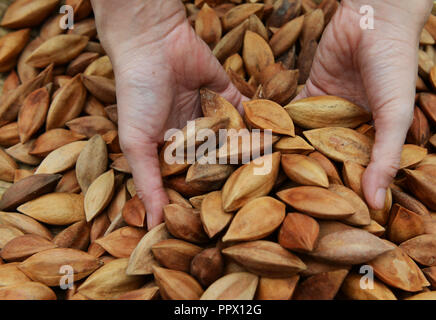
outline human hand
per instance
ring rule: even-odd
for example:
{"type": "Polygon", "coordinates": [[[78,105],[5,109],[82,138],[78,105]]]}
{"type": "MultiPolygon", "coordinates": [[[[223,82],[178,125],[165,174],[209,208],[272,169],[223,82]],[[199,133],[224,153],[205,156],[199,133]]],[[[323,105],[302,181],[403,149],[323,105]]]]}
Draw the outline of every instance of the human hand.
{"type": "Polygon", "coordinates": [[[407,0],[344,0],[324,32],[314,59],[310,76],[305,87],[296,99],[321,95],[336,95],[347,99],[372,111],[376,135],[370,162],[362,178],[363,190],[368,204],[375,209],[383,209],[386,190],[394,177],[399,167],[402,146],[413,117],[413,112],[417,71],[417,54],[420,33],[430,11],[432,1],[426,0],[411,1],[407,0]],[[359,11],[362,5],[371,5],[374,10],[374,30],[363,30],[360,26],[361,15],[359,11]]]}
{"type": "Polygon", "coordinates": [[[187,121],[199,117],[201,112],[199,88],[206,87],[220,94],[234,105],[239,107],[242,96],[230,81],[225,72],[206,44],[198,38],[186,18],[184,7],[180,0],[133,0],[129,1],[109,0],[92,0],[100,39],[112,62],[116,79],[117,100],[119,113],[119,128],[120,144],[132,170],[137,193],[145,205],[147,213],[147,225],[150,230],[163,220],[163,206],[169,202],[163,188],[157,151],[158,145],[163,139],[165,131],[171,128],[180,128],[185,126],[187,121]]]}

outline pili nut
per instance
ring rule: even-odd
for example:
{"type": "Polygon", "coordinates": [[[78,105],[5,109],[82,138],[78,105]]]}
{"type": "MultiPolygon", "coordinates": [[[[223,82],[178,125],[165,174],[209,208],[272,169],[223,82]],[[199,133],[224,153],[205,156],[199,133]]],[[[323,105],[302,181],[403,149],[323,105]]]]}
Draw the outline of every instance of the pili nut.
{"type": "Polygon", "coordinates": [[[7,9],[0,24],[2,27],[16,29],[36,26],[40,24],[58,5],[58,0],[38,0],[34,1],[30,0],[20,0],[12,3],[7,9]]]}
{"type": "Polygon", "coordinates": [[[362,229],[379,237],[382,237],[386,231],[384,227],[379,224],[374,220],[371,220],[370,224],[366,226],[365,225],[362,229]]]}
{"type": "Polygon", "coordinates": [[[283,154],[292,154],[296,153],[300,154],[305,154],[309,152],[314,151],[314,148],[310,145],[302,138],[300,136],[296,136],[294,137],[281,137],[279,141],[278,142],[274,144],[274,151],[278,151],[282,153],[283,154]]]}
{"type": "Polygon", "coordinates": [[[37,175],[32,175],[24,178],[19,181],[6,190],[2,197],[0,201],[0,210],[8,211],[16,209],[19,206],[24,203],[34,199],[44,194],[49,193],[53,190],[58,182],[62,176],[58,174],[39,174],[37,175]]]}
{"type": "Polygon", "coordinates": [[[335,127],[354,128],[363,123],[368,122],[371,118],[371,114],[361,107],[345,99],[334,96],[320,96],[318,97],[311,97],[295,101],[285,106],[285,109],[293,120],[297,125],[306,129],[314,129],[328,127],[335,127]]]}
{"type": "Polygon", "coordinates": [[[410,167],[422,161],[427,154],[427,149],[416,145],[410,144],[404,144],[402,150],[400,164],[400,168],[405,168],[410,167]]]}
{"type": "Polygon", "coordinates": [[[272,101],[260,99],[258,100],[253,100],[242,103],[244,108],[246,121],[254,128],[264,129],[268,129],[277,134],[281,134],[295,136],[294,124],[293,124],[292,120],[283,108],[278,104],[272,101]]]}
{"type": "Polygon", "coordinates": [[[119,122],[117,120],[115,121],[111,119],[113,118],[108,117],[108,114],[106,111],[104,104],[101,102],[96,98],[91,95],[87,97],[87,99],[85,103],[84,112],[88,115],[100,116],[107,117],[113,122],[115,123],[119,122]]]}
{"type": "Polygon", "coordinates": [[[281,246],[285,248],[290,250],[307,252],[308,251],[312,251],[315,246],[316,242],[318,238],[319,230],[319,226],[316,220],[306,215],[298,213],[289,213],[284,220],[279,232],[278,241],[281,246]]]}
{"type": "Polygon", "coordinates": [[[0,145],[4,147],[9,147],[14,145],[20,142],[20,140],[18,130],[18,122],[14,122],[9,124],[5,125],[0,128],[0,145]]]}
{"type": "Polygon", "coordinates": [[[234,129],[238,130],[246,128],[245,124],[241,116],[236,108],[232,104],[222,97],[216,93],[210,90],[204,88],[200,90],[201,104],[202,109],[204,116],[208,117],[212,117],[214,116],[218,117],[229,118],[228,129],[234,129]]]}
{"type": "Polygon", "coordinates": [[[436,256],[435,252],[436,244],[436,235],[430,234],[423,234],[425,235],[420,235],[403,242],[400,244],[400,248],[404,251],[413,259],[420,264],[426,266],[436,266],[436,256]]]}
{"type": "Polygon", "coordinates": [[[169,239],[171,236],[168,231],[164,222],[151,230],[145,234],[136,247],[130,256],[128,266],[126,272],[129,275],[144,275],[153,274],[152,267],[159,264],[154,258],[152,251],[152,246],[159,242],[163,240],[169,239]]]}
{"type": "Polygon", "coordinates": [[[18,130],[20,138],[21,143],[27,142],[43,125],[45,121],[49,105],[50,98],[49,93],[46,87],[43,87],[33,92],[25,99],[21,108],[18,115],[18,130]]]}
{"type": "Polygon", "coordinates": [[[107,104],[116,104],[116,99],[115,84],[114,80],[101,76],[93,75],[89,75],[81,74],[82,81],[85,86],[91,94],[101,101],[107,104]]]}
{"type": "Polygon", "coordinates": [[[26,96],[35,90],[51,82],[53,73],[53,65],[50,65],[45,69],[27,82],[21,84],[19,87],[7,94],[5,98],[0,100],[0,124],[5,124],[16,120],[19,110],[26,96]]]}
{"type": "Polygon", "coordinates": [[[176,204],[171,204],[164,206],[164,215],[166,226],[168,230],[174,237],[191,242],[198,243],[206,242],[208,238],[203,228],[199,212],[194,209],[188,209],[176,204]]]}
{"type": "Polygon", "coordinates": [[[436,267],[426,267],[428,268],[423,268],[422,270],[425,275],[427,279],[430,283],[431,284],[431,288],[434,289],[436,286],[436,267]]]}
{"type": "Polygon", "coordinates": [[[253,14],[248,17],[249,23],[248,30],[249,30],[258,34],[264,39],[267,41],[268,41],[269,35],[268,37],[268,32],[265,26],[261,20],[256,14],[253,14]]]}
{"type": "Polygon", "coordinates": [[[201,297],[201,300],[253,300],[259,280],[259,277],[251,273],[245,272],[236,272],[224,276],[217,280],[209,286],[209,288],[205,291],[201,297]]]}
{"type": "Polygon", "coordinates": [[[154,266],[153,271],[154,277],[156,282],[159,287],[162,298],[166,300],[199,300],[203,293],[203,290],[201,286],[193,277],[186,273],[180,271],[167,269],[154,266]]]}
{"type": "Polygon", "coordinates": [[[9,182],[13,182],[14,178],[15,170],[19,168],[17,164],[7,153],[2,150],[4,149],[0,149],[0,180],[9,181],[9,182]]]}
{"type": "Polygon", "coordinates": [[[150,287],[142,288],[135,290],[129,291],[122,294],[118,297],[118,300],[155,300],[159,295],[159,287],[155,286],[150,287]]]}
{"type": "Polygon", "coordinates": [[[236,168],[230,164],[218,164],[220,163],[213,164],[196,162],[190,166],[186,174],[186,182],[191,185],[195,188],[201,190],[210,191],[219,189],[224,183],[234,170],[236,168]]]}
{"type": "Polygon", "coordinates": [[[97,179],[95,179],[89,187],[85,195],[84,200],[84,208],[86,215],[86,219],[88,222],[90,221],[104,210],[110,202],[114,193],[115,183],[115,179],[113,170],[110,170],[100,175],[97,179]]]}
{"type": "Polygon", "coordinates": [[[17,31],[8,33],[1,37],[0,38],[0,49],[1,47],[0,56],[0,72],[6,72],[10,70],[15,66],[17,58],[20,53],[24,48],[28,42],[30,37],[30,29],[24,29],[17,31]]]}
{"type": "Polygon", "coordinates": [[[309,157],[316,160],[319,163],[326,173],[328,177],[329,181],[329,183],[342,185],[343,183],[336,167],[334,163],[328,158],[321,153],[317,151],[316,151],[309,153],[309,157]]]}
{"type": "Polygon", "coordinates": [[[42,222],[53,225],[67,225],[85,219],[84,203],[84,199],[82,195],[65,193],[50,193],[20,205],[17,209],[18,211],[39,221],[42,222]]]}
{"type": "Polygon", "coordinates": [[[419,107],[414,107],[414,117],[412,123],[410,127],[407,135],[406,142],[417,145],[422,147],[426,145],[430,138],[430,127],[428,121],[426,117],[419,107]]]}
{"type": "Polygon", "coordinates": [[[84,116],[69,121],[65,124],[69,129],[77,134],[83,135],[90,138],[97,134],[103,135],[110,131],[116,130],[117,128],[115,124],[107,118],[102,116],[84,116]]]}
{"type": "Polygon", "coordinates": [[[320,187],[306,186],[296,187],[277,192],[277,195],[280,199],[300,212],[306,213],[316,218],[329,219],[342,219],[350,217],[355,213],[355,209],[350,204],[347,200],[333,192],[320,187]]]}
{"type": "Polygon", "coordinates": [[[329,181],[326,172],[316,160],[304,155],[296,154],[283,154],[281,158],[281,162],[282,168],[288,177],[293,181],[303,185],[324,187],[327,188],[329,187],[329,181]]]}
{"type": "Polygon", "coordinates": [[[55,292],[47,286],[39,282],[24,282],[9,286],[0,287],[0,299],[3,300],[56,300],[57,298],[55,292]]]}
{"type": "Polygon", "coordinates": [[[67,122],[79,116],[84,107],[86,99],[86,90],[80,78],[79,74],[65,83],[59,90],[56,95],[52,100],[47,116],[46,131],[57,128],[62,128],[67,122]]]}
{"type": "Polygon", "coordinates": [[[210,285],[223,275],[224,269],[224,260],[218,248],[208,248],[199,253],[192,259],[190,269],[190,273],[198,280],[200,284],[207,288],[210,285]]]}
{"type": "Polygon", "coordinates": [[[90,239],[90,231],[91,229],[89,224],[85,220],[81,220],[73,224],[66,228],[56,235],[52,242],[58,247],[71,248],[86,251],[89,245],[90,239]]]}
{"type": "MultiPolygon", "coordinates": [[[[212,130],[216,134],[221,129],[227,128],[229,122],[229,118],[222,118],[216,117],[209,117],[197,118],[194,123],[194,130],[188,130],[188,126],[185,126],[182,131],[183,133],[183,139],[171,139],[165,143],[159,155],[161,174],[164,177],[184,172],[190,165],[185,161],[185,157],[182,159],[178,159],[176,151],[179,148],[183,148],[187,153],[192,151],[188,151],[188,141],[195,141],[195,137],[201,130],[208,129],[212,130]],[[169,163],[166,161],[167,157],[173,157],[174,163],[169,163]],[[166,149],[170,147],[173,152],[166,155],[168,152],[166,149]]],[[[198,146],[200,142],[196,141],[194,146],[198,146]]],[[[186,158],[192,155],[186,154],[186,158]]]]}
{"type": "Polygon", "coordinates": [[[345,279],[341,287],[341,291],[347,298],[355,300],[397,300],[397,299],[393,292],[384,284],[380,280],[374,279],[373,283],[373,287],[369,290],[365,288],[362,288],[361,283],[362,275],[357,274],[353,273],[349,273],[345,279]]]}
{"type": "Polygon", "coordinates": [[[289,49],[296,41],[301,32],[303,27],[304,18],[305,17],[301,16],[288,22],[281,27],[271,38],[269,42],[273,52],[276,57],[280,55],[289,49]]]}
{"type": "Polygon", "coordinates": [[[108,253],[117,258],[128,258],[136,247],[139,242],[145,234],[146,232],[145,230],[128,226],[117,229],[105,236],[94,241],[104,248],[108,253]]]}
{"type": "Polygon", "coordinates": [[[38,235],[30,234],[27,234],[16,237],[10,241],[3,247],[1,252],[1,256],[4,260],[11,261],[21,261],[27,258],[36,253],[49,249],[55,248],[57,246],[52,242],[45,238],[38,235]]]}
{"type": "Polygon", "coordinates": [[[200,217],[204,230],[209,237],[209,238],[213,238],[217,234],[223,230],[230,222],[234,214],[225,212],[222,206],[222,191],[214,191],[204,196],[204,198],[201,202],[200,209],[200,217]]]}
{"type": "Polygon", "coordinates": [[[400,248],[396,246],[395,250],[391,250],[379,256],[368,263],[373,269],[375,274],[381,281],[390,286],[409,292],[416,292],[420,291],[425,287],[429,285],[429,283],[422,272],[412,259],[400,248]]]}
{"type": "Polygon", "coordinates": [[[368,232],[357,228],[352,228],[350,229],[335,232],[325,235],[320,235],[318,242],[314,250],[308,254],[314,257],[336,263],[343,264],[359,264],[367,262],[382,254],[394,249],[394,247],[384,242],[379,238],[368,232]]]}
{"type": "Polygon", "coordinates": [[[49,39],[43,43],[27,58],[26,63],[33,67],[42,68],[54,63],[55,65],[59,65],[67,63],[71,61],[79,55],[87,45],[89,38],[85,36],[69,34],[59,35],[49,39]]]}
{"type": "Polygon", "coordinates": [[[86,76],[99,76],[113,80],[114,76],[113,67],[109,57],[105,55],[93,61],[89,66],[88,66],[84,72],[85,77],[86,76]]]}
{"type": "Polygon", "coordinates": [[[151,248],[153,255],[158,262],[164,267],[174,270],[182,271],[188,273],[190,272],[191,262],[193,258],[203,250],[201,247],[195,245],[188,242],[176,239],[166,239],[168,240],[163,240],[153,245],[151,248]]]}
{"type": "Polygon", "coordinates": [[[261,72],[265,67],[269,65],[274,63],[274,56],[272,51],[268,43],[261,36],[254,32],[247,30],[244,37],[243,52],[243,57],[245,65],[247,72],[250,76],[254,76],[261,72]]]}
{"type": "Polygon", "coordinates": [[[343,162],[347,160],[351,160],[362,165],[367,165],[370,160],[371,152],[373,141],[366,136],[359,133],[354,130],[348,128],[334,127],[327,127],[325,128],[315,129],[308,131],[304,131],[303,134],[316,149],[333,160],[343,162]]]}
{"type": "Polygon", "coordinates": [[[62,172],[71,168],[76,164],[77,159],[82,151],[86,144],[86,141],[75,141],[58,148],[45,157],[36,170],[34,174],[53,174],[62,172]]]}
{"type": "Polygon", "coordinates": [[[21,230],[12,226],[6,226],[0,226],[0,249],[2,249],[7,243],[11,241],[15,238],[20,236],[24,234],[21,230]]]}
{"type": "Polygon", "coordinates": [[[294,275],[306,268],[305,264],[297,257],[276,243],[263,240],[256,240],[258,241],[245,242],[241,244],[234,245],[224,249],[222,253],[231,258],[249,271],[261,276],[278,278],[276,277],[285,277],[294,275]]]}
{"type": "Polygon", "coordinates": [[[263,98],[271,100],[281,105],[287,103],[291,98],[295,96],[296,89],[298,84],[299,72],[298,70],[286,70],[280,72],[273,77],[268,81],[264,83],[262,90],[263,98]]]}
{"type": "Polygon", "coordinates": [[[398,244],[415,237],[420,235],[424,233],[424,222],[421,216],[418,214],[405,208],[398,204],[394,204],[390,212],[389,216],[389,220],[387,230],[387,238],[391,241],[398,244]]]}
{"type": "Polygon", "coordinates": [[[192,204],[176,191],[169,188],[165,188],[165,190],[168,196],[170,204],[178,204],[184,207],[189,208],[193,208],[192,204]]]}
{"type": "Polygon", "coordinates": [[[131,174],[132,172],[132,171],[128,162],[127,158],[123,156],[122,156],[114,160],[110,166],[113,169],[119,172],[121,172],[131,174]]]}
{"type": "Polygon", "coordinates": [[[106,171],[108,163],[108,156],[106,144],[102,137],[99,135],[95,135],[87,142],[85,146],[80,153],[77,159],[76,166],[76,172],[77,180],[80,186],[83,193],[86,194],[89,187],[92,183],[97,178],[106,171]]]}
{"type": "Polygon", "coordinates": [[[145,223],[146,211],[143,203],[136,194],[134,197],[127,201],[122,209],[122,215],[124,220],[128,225],[138,227],[143,227],[145,223]]]}
{"type": "Polygon", "coordinates": [[[300,39],[303,44],[308,41],[313,40],[318,40],[321,35],[325,27],[324,14],[320,7],[305,15],[303,27],[301,34],[300,39]]]}
{"type": "Polygon", "coordinates": [[[71,131],[63,129],[54,129],[45,132],[38,137],[35,141],[32,148],[28,153],[39,157],[45,157],[51,152],[63,146],[76,141],[81,140],[85,138],[85,136],[77,134],[71,131]]]}
{"type": "Polygon", "coordinates": [[[264,132],[250,132],[247,130],[240,130],[239,132],[229,131],[225,141],[219,148],[217,154],[217,162],[228,161],[225,163],[234,163],[236,158],[241,162],[247,161],[248,154],[253,158],[257,158],[257,155],[268,154],[274,144],[280,139],[279,136],[264,132]]]}
{"type": "Polygon", "coordinates": [[[355,213],[350,217],[343,220],[345,223],[356,226],[366,226],[370,224],[371,218],[369,210],[366,204],[359,195],[358,195],[352,190],[342,185],[334,184],[329,185],[329,190],[337,194],[347,200],[354,209],[355,213]]]}
{"type": "Polygon", "coordinates": [[[260,277],[255,297],[255,300],[289,300],[291,299],[300,277],[299,275],[295,275],[288,278],[272,278],[260,277]]]}
{"type": "Polygon", "coordinates": [[[53,237],[50,231],[44,226],[34,219],[25,215],[13,212],[0,212],[0,225],[12,226],[20,230],[26,234],[33,234],[41,236],[49,240],[51,240],[53,237]]]}
{"type": "Polygon", "coordinates": [[[231,69],[227,70],[228,75],[231,81],[234,85],[240,92],[242,95],[251,98],[256,99],[260,97],[256,94],[256,86],[249,82],[245,81],[245,80],[242,76],[231,69]]]}
{"type": "MultiPolygon", "coordinates": [[[[278,28],[285,24],[285,23],[299,15],[301,10],[303,7],[304,2],[297,0],[279,0],[274,2],[271,13],[266,22],[269,28],[278,28]]],[[[316,8],[316,4],[311,1],[309,4],[315,6],[316,8]]]]}
{"type": "Polygon", "coordinates": [[[70,169],[69,171],[65,172],[56,187],[55,192],[70,193],[80,193],[81,190],[77,180],[75,169],[70,169]]]}
{"type": "Polygon", "coordinates": [[[267,195],[271,190],[277,177],[280,164],[280,152],[276,152],[256,159],[244,165],[233,172],[224,185],[222,191],[223,207],[225,212],[231,212],[237,210],[249,201],[255,198],[267,195]]]}
{"type": "Polygon", "coordinates": [[[224,62],[226,58],[238,52],[241,48],[243,43],[243,39],[246,31],[248,27],[249,23],[248,19],[247,19],[234,28],[221,38],[221,39],[213,49],[213,53],[218,60],[224,62]]]}
{"type": "Polygon", "coordinates": [[[124,293],[138,289],[144,284],[145,280],[143,276],[130,275],[126,274],[126,271],[129,259],[125,258],[111,260],[110,261],[91,274],[78,288],[78,292],[89,299],[98,300],[111,300],[116,299],[124,293]]]}
{"type": "Polygon", "coordinates": [[[249,17],[253,14],[262,14],[263,9],[265,4],[251,3],[244,4],[238,5],[228,11],[222,18],[222,23],[225,30],[229,30],[232,29],[240,24],[249,17]]]}
{"type": "Polygon", "coordinates": [[[214,45],[221,39],[222,31],[222,27],[221,22],[214,9],[210,8],[206,2],[202,7],[200,11],[199,11],[195,20],[195,30],[198,36],[209,45],[214,45]]]}
{"type": "Polygon", "coordinates": [[[94,257],[82,251],[68,248],[54,248],[36,253],[18,265],[18,268],[34,281],[37,281],[45,284],[49,286],[58,286],[63,275],[59,271],[63,265],[69,265],[73,268],[74,281],[80,280],[92,273],[101,266],[101,263],[94,257]]]}
{"type": "Polygon", "coordinates": [[[11,262],[9,263],[0,265],[0,288],[26,282],[31,282],[32,280],[23,273],[18,267],[19,263],[17,262],[11,262]]]}
{"type": "Polygon", "coordinates": [[[436,186],[434,176],[427,172],[421,170],[415,170],[405,169],[404,171],[406,175],[407,185],[412,193],[425,205],[432,210],[436,210],[436,186]]]}
{"type": "Polygon", "coordinates": [[[18,182],[23,179],[33,175],[34,173],[34,171],[33,170],[21,169],[17,169],[15,170],[14,179],[14,184],[18,182]]]}
{"type": "Polygon", "coordinates": [[[41,163],[41,159],[37,157],[30,155],[29,154],[30,149],[31,150],[33,146],[34,140],[31,140],[25,143],[19,143],[5,150],[5,152],[9,155],[15,160],[22,163],[32,166],[36,166],[40,164],[41,163]]]}
{"type": "Polygon", "coordinates": [[[286,206],[282,202],[270,197],[261,197],[252,200],[244,205],[236,214],[231,223],[227,232],[222,239],[224,242],[231,241],[243,241],[256,240],[264,238],[270,234],[280,226],[284,219],[286,206]]]}
{"type": "Polygon", "coordinates": [[[362,178],[365,168],[359,164],[350,160],[346,160],[343,165],[342,174],[343,179],[346,186],[352,190],[363,199],[364,198],[363,191],[361,183],[362,178]]]}
{"type": "Polygon", "coordinates": [[[336,271],[323,272],[309,277],[303,281],[299,283],[295,291],[293,296],[293,300],[331,300],[335,297],[348,273],[348,270],[341,269],[336,271]]]}
{"type": "Polygon", "coordinates": [[[20,79],[16,71],[14,70],[12,70],[4,81],[3,85],[2,94],[2,95],[17,88],[21,84],[20,79]]]}
{"type": "MultiPolygon", "coordinates": [[[[191,205],[191,207],[196,209],[201,210],[201,206],[203,201],[207,194],[203,194],[203,195],[196,196],[189,198],[189,202],[191,205]]],[[[209,234],[206,229],[204,221],[203,224],[206,232],[209,234]]],[[[222,200],[220,200],[221,202],[222,204],[222,200]]]]}

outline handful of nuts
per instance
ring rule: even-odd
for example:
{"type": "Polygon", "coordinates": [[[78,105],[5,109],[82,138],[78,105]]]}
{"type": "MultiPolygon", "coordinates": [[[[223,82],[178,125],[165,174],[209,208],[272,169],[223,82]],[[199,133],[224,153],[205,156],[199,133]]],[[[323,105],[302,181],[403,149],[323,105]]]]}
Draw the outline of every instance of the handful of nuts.
{"type": "MultiPolygon", "coordinates": [[[[363,108],[339,97],[321,96],[291,102],[307,80],[319,38],[338,6],[337,0],[267,0],[263,1],[221,0],[184,1],[188,17],[197,33],[211,48],[238,89],[251,100],[243,103],[245,115],[241,116],[228,101],[206,88],[200,91],[203,117],[193,121],[197,128],[211,129],[216,135],[220,129],[245,130],[250,139],[260,129],[259,144],[239,142],[234,149],[226,140],[219,147],[219,159],[242,158],[244,152],[259,157],[247,163],[166,163],[164,155],[170,141],[160,150],[161,170],[170,202],[164,209],[165,222],[147,232],[145,207],[136,194],[130,168],[121,151],[118,139],[115,82],[111,62],[99,43],[89,0],[65,0],[74,8],[76,25],[72,31],[59,28],[58,0],[16,0],[5,11],[0,25],[11,31],[0,38],[0,72],[7,72],[0,101],[0,293],[0,299],[71,299],[76,300],[125,299],[296,299],[436,299],[436,177],[435,134],[436,112],[436,55],[434,47],[436,35],[436,16],[431,16],[421,34],[415,114],[401,157],[401,169],[388,191],[383,210],[372,210],[366,205],[361,186],[361,177],[370,158],[374,135],[370,114],[363,108]],[[65,273],[64,266],[69,266],[73,290],[60,290],[65,273]],[[373,270],[372,290],[360,285],[364,270],[373,270]],[[263,174],[255,174],[260,167],[270,168],[263,174]],[[266,139],[266,130],[272,132],[272,139],[266,139]]],[[[185,149],[190,135],[185,127],[181,145],[185,149]]]]}

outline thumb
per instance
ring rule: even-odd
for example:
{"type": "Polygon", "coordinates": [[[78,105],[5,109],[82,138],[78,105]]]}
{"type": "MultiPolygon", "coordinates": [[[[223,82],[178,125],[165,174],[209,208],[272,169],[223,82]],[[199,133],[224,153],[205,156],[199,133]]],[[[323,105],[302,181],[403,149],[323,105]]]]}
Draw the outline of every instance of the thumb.
{"type": "Polygon", "coordinates": [[[392,112],[393,108],[386,106],[378,112],[374,114],[374,123],[376,131],[375,141],[372,151],[371,160],[362,177],[362,185],[364,194],[368,204],[374,209],[382,209],[384,206],[386,191],[396,174],[400,166],[401,153],[405,138],[412,119],[412,114],[413,104],[408,105],[404,105],[405,101],[392,101],[392,104],[403,105],[403,107],[398,108],[397,112],[392,112]]]}
{"type": "Polygon", "coordinates": [[[140,139],[128,138],[127,142],[122,145],[124,153],[131,167],[137,194],[145,205],[147,216],[147,226],[149,231],[163,221],[163,208],[168,202],[168,198],[163,186],[158,158],[157,143],[151,141],[142,136],[140,139]]]}

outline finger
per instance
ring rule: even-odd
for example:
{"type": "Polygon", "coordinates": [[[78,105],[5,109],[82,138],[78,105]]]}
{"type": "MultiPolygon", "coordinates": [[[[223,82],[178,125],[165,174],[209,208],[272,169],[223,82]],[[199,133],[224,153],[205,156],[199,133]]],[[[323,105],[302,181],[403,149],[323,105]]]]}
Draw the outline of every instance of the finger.
{"type": "MultiPolygon", "coordinates": [[[[405,111],[398,114],[390,113],[391,108],[386,108],[386,110],[376,116],[375,123],[376,133],[375,142],[372,151],[371,160],[362,178],[362,185],[364,194],[368,204],[374,209],[382,209],[384,206],[386,191],[399,169],[401,153],[407,132],[411,122],[412,114],[405,111]]],[[[411,106],[404,106],[402,110],[413,110],[411,106]]]]}
{"type": "Polygon", "coordinates": [[[146,141],[145,142],[143,136],[138,144],[137,139],[131,139],[130,141],[136,141],[134,144],[130,142],[123,145],[123,151],[131,167],[137,194],[144,204],[147,212],[147,226],[149,230],[161,223],[163,220],[163,208],[168,202],[168,198],[163,186],[161,175],[157,149],[157,144],[146,141]]]}

